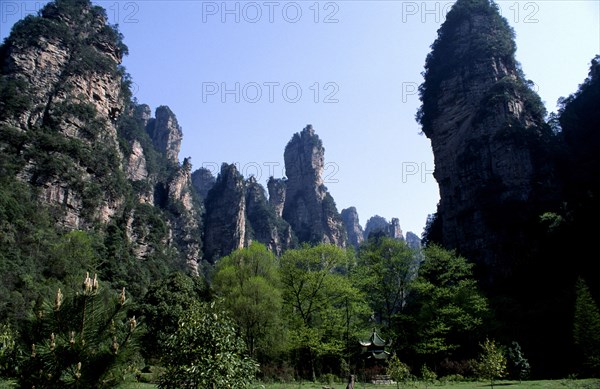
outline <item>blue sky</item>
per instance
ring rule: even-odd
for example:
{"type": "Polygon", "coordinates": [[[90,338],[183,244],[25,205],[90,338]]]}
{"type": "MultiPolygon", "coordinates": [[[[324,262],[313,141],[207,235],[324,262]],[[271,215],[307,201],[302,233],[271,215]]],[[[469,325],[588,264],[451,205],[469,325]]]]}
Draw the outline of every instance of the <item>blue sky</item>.
{"type": "MultiPolygon", "coordinates": [[[[270,175],[283,177],[283,150],[293,134],[311,123],[325,145],[325,182],[340,209],[356,205],[362,225],[376,213],[388,219],[398,217],[403,230],[421,234],[427,215],[434,212],[439,198],[438,187],[432,175],[434,164],[429,140],[423,135],[413,117],[420,104],[415,90],[420,82],[425,58],[452,1],[195,1],[93,1],[106,9],[111,23],[118,23],[131,53],[123,62],[134,79],[134,93],[138,100],[151,106],[168,105],[176,114],[185,134],[180,158],[191,156],[194,169],[203,166],[215,170],[223,162],[235,163],[246,176],[253,174],[264,184],[270,175]]],[[[600,1],[555,0],[527,1],[506,0],[496,2],[517,33],[517,56],[528,78],[532,79],[549,111],[555,110],[556,100],[575,91],[587,75],[590,60],[600,52],[600,1]]],[[[15,21],[40,8],[46,1],[0,1],[0,38],[4,39],[15,21]]]]}

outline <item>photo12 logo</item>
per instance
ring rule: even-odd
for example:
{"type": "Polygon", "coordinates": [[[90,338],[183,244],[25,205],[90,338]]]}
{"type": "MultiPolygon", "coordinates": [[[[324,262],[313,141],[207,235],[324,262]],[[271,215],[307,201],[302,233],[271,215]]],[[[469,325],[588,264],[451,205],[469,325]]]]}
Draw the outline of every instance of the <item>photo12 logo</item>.
{"type": "MultiPolygon", "coordinates": [[[[267,179],[270,177],[285,177],[285,167],[279,162],[247,162],[243,163],[239,162],[234,162],[233,164],[244,178],[248,178],[252,176],[259,182],[263,179],[267,179]]],[[[340,169],[338,164],[334,162],[325,162],[323,170],[323,182],[326,184],[338,183],[339,179],[336,177],[340,169]]],[[[219,174],[221,164],[216,162],[202,162],[201,167],[207,170],[215,177],[219,174]]]]}
{"type": "Polygon", "coordinates": [[[227,103],[257,103],[261,102],[276,103],[282,102],[289,103],[297,103],[303,100],[310,100],[315,103],[338,103],[339,100],[337,96],[340,89],[339,85],[335,82],[314,82],[310,84],[303,85],[297,82],[279,82],[271,81],[267,82],[247,82],[243,83],[239,82],[202,82],[202,103],[214,102],[227,103]]]}
{"type": "Polygon", "coordinates": [[[340,10],[338,2],[313,2],[309,1],[289,2],[267,1],[260,2],[246,1],[202,1],[202,23],[216,22],[221,23],[297,23],[303,21],[309,21],[315,23],[339,23],[338,15],[340,10]]]}
{"type": "Polygon", "coordinates": [[[0,5],[1,23],[6,23],[12,20],[18,20],[30,15],[37,15],[39,11],[43,8],[44,4],[43,2],[25,1],[18,2],[10,1],[1,1],[0,5]]]}
{"type": "Polygon", "coordinates": [[[434,169],[428,169],[426,162],[402,162],[401,167],[401,175],[402,183],[408,183],[409,180],[420,180],[421,183],[426,183],[429,176],[433,177],[434,169]]]}
{"type": "MultiPolygon", "coordinates": [[[[454,1],[403,1],[401,5],[402,23],[414,22],[442,24],[446,19],[446,16],[454,4],[454,1]]],[[[516,23],[539,23],[540,6],[538,2],[528,1],[498,1],[497,3],[499,8],[500,14],[506,18],[509,22],[516,23]]]]}

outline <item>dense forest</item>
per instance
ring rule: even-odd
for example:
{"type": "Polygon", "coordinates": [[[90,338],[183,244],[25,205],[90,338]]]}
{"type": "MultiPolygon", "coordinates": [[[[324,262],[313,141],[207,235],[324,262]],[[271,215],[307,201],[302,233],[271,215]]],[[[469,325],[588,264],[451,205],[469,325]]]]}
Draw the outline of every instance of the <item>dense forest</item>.
{"type": "Polygon", "coordinates": [[[38,13],[16,23],[0,50],[0,375],[24,388],[112,388],[125,381],[149,381],[161,388],[245,388],[253,382],[321,381],[325,383],[355,375],[362,382],[386,375],[401,383],[415,378],[449,380],[596,377],[600,374],[600,288],[593,256],[594,223],[600,216],[600,56],[592,59],[589,75],[572,95],[561,99],[559,112],[548,114],[515,58],[514,32],[490,0],[458,0],[451,9],[426,60],[418,121],[432,142],[441,197],[436,214],[430,216],[421,245],[409,243],[391,223],[362,236],[362,229],[344,220],[322,181],[323,145],[310,125],[293,136],[285,151],[287,179],[269,179],[268,192],[252,178],[243,178],[233,165],[224,164],[217,178],[193,168],[189,159],[180,164],[178,155],[182,134],[174,113],[164,105],[154,113],[131,96],[131,77],[120,62],[128,50],[117,27],[107,24],[106,11],[87,0],[53,0],[38,13]]]}

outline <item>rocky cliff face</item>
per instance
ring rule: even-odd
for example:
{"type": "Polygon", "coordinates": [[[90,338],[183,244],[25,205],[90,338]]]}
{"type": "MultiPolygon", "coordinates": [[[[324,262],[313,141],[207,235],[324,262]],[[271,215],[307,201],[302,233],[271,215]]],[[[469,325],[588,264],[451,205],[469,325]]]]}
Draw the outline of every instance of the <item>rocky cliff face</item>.
{"type": "Polygon", "coordinates": [[[402,232],[398,218],[392,218],[391,222],[388,222],[385,218],[378,215],[375,215],[368,220],[365,227],[364,234],[364,240],[368,239],[372,235],[383,235],[391,238],[400,240],[404,240],[403,232],[402,232]]]}
{"type": "Polygon", "coordinates": [[[437,238],[446,247],[458,249],[460,253],[482,264],[488,282],[504,273],[508,275],[511,266],[505,262],[519,254],[514,244],[525,239],[524,227],[535,217],[533,204],[539,204],[549,172],[544,170],[543,145],[549,142],[550,135],[543,121],[544,109],[538,97],[530,88],[514,58],[515,48],[513,32],[506,20],[501,17],[496,5],[486,0],[458,0],[448,14],[426,62],[425,81],[421,88],[422,107],[418,115],[424,132],[431,140],[435,161],[435,177],[439,184],[441,198],[438,209],[436,225],[431,229],[439,234],[437,238]]]}
{"type": "Polygon", "coordinates": [[[204,226],[204,256],[206,260],[212,263],[217,259],[228,254],[237,249],[244,247],[246,240],[246,196],[244,179],[233,164],[223,164],[214,186],[208,193],[205,203],[206,212],[204,226]]]}
{"type": "Polygon", "coordinates": [[[68,229],[82,228],[96,221],[106,222],[113,218],[124,202],[120,192],[104,190],[108,181],[121,181],[120,172],[111,171],[107,166],[121,161],[114,122],[124,109],[122,78],[118,68],[125,48],[114,31],[107,26],[104,14],[96,7],[59,7],[51,3],[41,11],[41,16],[26,19],[16,25],[0,51],[1,73],[2,81],[0,119],[3,149],[15,155],[8,174],[15,175],[39,188],[40,200],[63,211],[57,222],[68,229]]]}
{"type": "Polygon", "coordinates": [[[292,227],[300,242],[319,243],[323,242],[345,247],[347,240],[344,227],[334,201],[324,185],[322,175],[324,167],[324,149],[320,140],[310,124],[303,131],[295,134],[285,148],[284,157],[287,180],[283,217],[292,227]]]}
{"type": "Polygon", "coordinates": [[[211,171],[205,168],[200,168],[192,173],[192,183],[196,191],[201,199],[206,199],[207,195],[210,190],[214,185],[216,181],[215,177],[212,175],[211,171]]]}
{"type": "Polygon", "coordinates": [[[286,190],[286,179],[277,179],[270,177],[268,181],[267,185],[269,196],[269,202],[274,209],[276,213],[279,217],[282,217],[285,202],[286,190]]]}
{"type": "Polygon", "coordinates": [[[364,232],[359,222],[359,217],[357,211],[355,207],[350,207],[342,210],[341,215],[348,239],[348,243],[357,249],[364,240],[364,232]]]}
{"type": "Polygon", "coordinates": [[[61,231],[78,229],[96,232],[110,240],[114,249],[114,239],[119,240],[122,252],[114,260],[124,261],[131,252],[139,260],[152,261],[176,260],[171,255],[180,256],[193,273],[200,258],[200,208],[191,199],[190,164],[186,161],[181,168],[177,162],[182,130],[168,107],[159,107],[154,120],[147,105],[136,105],[131,102],[127,76],[119,64],[127,50],[118,31],[107,24],[106,12],[84,0],[75,2],[61,1],[48,3],[38,16],[29,16],[15,25],[12,32],[0,49],[0,155],[2,175],[16,177],[36,188],[41,204],[52,208],[52,215],[61,231]],[[154,137],[151,141],[146,133],[147,128],[154,137]]]}
{"type": "Polygon", "coordinates": [[[285,249],[294,247],[295,242],[294,235],[289,224],[278,215],[276,211],[267,200],[264,187],[257,183],[254,177],[250,177],[246,182],[246,207],[247,227],[248,245],[251,240],[255,240],[266,245],[271,251],[277,255],[281,255],[285,249]]]}
{"type": "Polygon", "coordinates": [[[156,109],[155,115],[155,119],[150,119],[147,124],[146,129],[156,149],[165,155],[168,160],[174,163],[178,163],[178,158],[183,136],[182,130],[178,123],[175,114],[166,106],[161,106],[156,109]]]}

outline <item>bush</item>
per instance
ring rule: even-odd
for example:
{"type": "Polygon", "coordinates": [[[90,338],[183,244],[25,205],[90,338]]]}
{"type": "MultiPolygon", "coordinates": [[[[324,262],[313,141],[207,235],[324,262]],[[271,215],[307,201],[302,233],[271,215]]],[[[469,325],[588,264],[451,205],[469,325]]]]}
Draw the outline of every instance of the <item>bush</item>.
{"type": "Polygon", "coordinates": [[[160,377],[158,387],[162,389],[201,388],[213,389],[220,388],[240,389],[249,387],[257,370],[257,365],[253,360],[245,356],[245,344],[237,335],[232,321],[224,312],[215,308],[215,304],[199,304],[190,309],[179,322],[177,332],[169,337],[163,344],[165,352],[163,356],[166,372],[160,377]]]}

